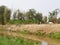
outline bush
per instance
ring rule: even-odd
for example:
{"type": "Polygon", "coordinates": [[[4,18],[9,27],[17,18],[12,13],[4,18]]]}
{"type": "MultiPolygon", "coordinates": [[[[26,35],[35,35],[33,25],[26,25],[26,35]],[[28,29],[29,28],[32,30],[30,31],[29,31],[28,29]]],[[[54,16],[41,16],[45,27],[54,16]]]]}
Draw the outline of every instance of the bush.
{"type": "Polygon", "coordinates": [[[22,20],[10,20],[10,23],[13,24],[23,24],[25,22],[22,20]]]}

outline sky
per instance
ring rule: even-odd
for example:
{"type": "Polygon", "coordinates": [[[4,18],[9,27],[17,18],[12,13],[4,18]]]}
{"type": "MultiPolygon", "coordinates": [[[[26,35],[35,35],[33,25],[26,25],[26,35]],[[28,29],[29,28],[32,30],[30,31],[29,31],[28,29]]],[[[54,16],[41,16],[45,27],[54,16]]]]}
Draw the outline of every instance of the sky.
{"type": "MultiPolygon", "coordinates": [[[[33,8],[31,9],[35,9],[35,10],[40,12],[43,13],[43,16],[48,16],[49,15],[48,12],[50,12],[58,8],[60,9],[60,0],[0,0],[0,6],[3,5],[7,6],[8,7],[12,9],[10,10],[14,10],[13,11],[17,9],[20,9],[22,11],[28,11],[26,10],[33,8]]],[[[60,16],[59,14],[58,17],[60,16]]]]}

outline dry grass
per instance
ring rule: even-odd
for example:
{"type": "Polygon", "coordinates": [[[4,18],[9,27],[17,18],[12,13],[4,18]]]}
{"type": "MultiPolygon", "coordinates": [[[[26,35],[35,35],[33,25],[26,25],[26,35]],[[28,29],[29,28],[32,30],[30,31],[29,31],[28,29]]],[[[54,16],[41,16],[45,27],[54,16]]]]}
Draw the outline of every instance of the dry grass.
{"type": "MultiPolygon", "coordinates": [[[[28,24],[24,25],[4,25],[3,28],[8,30],[19,31],[27,30],[31,32],[36,32],[37,31],[49,33],[52,32],[59,32],[60,30],[60,24],[28,24]]],[[[0,25],[0,30],[2,27],[2,25],[0,25]]]]}

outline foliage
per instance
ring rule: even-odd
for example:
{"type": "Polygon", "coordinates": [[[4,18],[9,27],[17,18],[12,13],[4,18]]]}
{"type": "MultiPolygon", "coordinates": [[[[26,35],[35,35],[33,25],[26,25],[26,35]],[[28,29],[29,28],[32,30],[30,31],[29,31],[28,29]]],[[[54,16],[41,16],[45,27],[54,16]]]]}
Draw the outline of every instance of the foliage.
{"type": "Polygon", "coordinates": [[[54,11],[50,12],[49,13],[49,22],[51,22],[56,23],[57,21],[57,16],[60,11],[59,9],[55,9],[54,11]]]}
{"type": "Polygon", "coordinates": [[[23,14],[24,13],[20,12],[19,8],[18,10],[14,12],[13,16],[13,20],[23,20],[24,18],[23,19],[23,14]]]}
{"type": "Polygon", "coordinates": [[[58,20],[58,23],[60,23],[60,18],[56,19],[58,20]]]}
{"type": "Polygon", "coordinates": [[[26,12],[25,16],[26,15],[28,19],[30,19],[34,20],[36,13],[37,12],[33,9],[29,9],[29,10],[30,11],[26,12]]]}
{"type": "Polygon", "coordinates": [[[34,20],[28,19],[30,20],[10,20],[10,24],[34,24],[32,23],[36,24],[38,20],[34,20]]]}
{"type": "Polygon", "coordinates": [[[35,16],[38,21],[38,23],[42,22],[42,13],[36,13],[36,16],[35,16]]]}
{"type": "Polygon", "coordinates": [[[2,25],[6,24],[6,22],[9,22],[10,18],[11,10],[9,9],[5,6],[0,6],[0,21],[2,25]]]}
{"type": "Polygon", "coordinates": [[[44,16],[42,20],[42,23],[47,23],[47,16],[44,16]]]}
{"type": "Polygon", "coordinates": [[[6,8],[6,13],[5,14],[6,18],[6,22],[9,22],[11,13],[11,10],[8,8],[6,8]]]}
{"type": "Polygon", "coordinates": [[[10,24],[23,24],[24,21],[22,20],[10,20],[10,24]]]}
{"type": "Polygon", "coordinates": [[[5,24],[5,20],[4,16],[6,16],[4,14],[5,10],[5,6],[0,6],[0,20],[3,26],[5,24]]]}
{"type": "Polygon", "coordinates": [[[19,9],[14,12],[13,13],[13,19],[10,21],[11,15],[11,11],[12,13],[11,9],[7,8],[9,7],[4,6],[0,6],[0,24],[4,24],[2,25],[9,23],[9,20],[12,24],[33,24],[37,23],[35,24],[45,23],[46,25],[48,19],[50,23],[51,22],[56,23],[58,22],[59,23],[60,22],[58,18],[57,20],[57,16],[60,12],[60,10],[58,9],[56,9],[51,12],[49,12],[49,15],[47,19],[47,16],[43,16],[41,12],[36,12],[36,10],[34,9],[30,9],[26,12],[21,12],[19,9]]]}

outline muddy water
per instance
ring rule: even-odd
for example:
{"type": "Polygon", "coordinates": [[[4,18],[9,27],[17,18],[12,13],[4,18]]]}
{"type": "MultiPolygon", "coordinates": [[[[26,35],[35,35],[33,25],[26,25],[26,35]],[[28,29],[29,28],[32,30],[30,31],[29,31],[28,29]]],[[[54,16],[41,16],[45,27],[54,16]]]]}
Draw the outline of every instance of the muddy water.
{"type": "Polygon", "coordinates": [[[41,45],[47,45],[49,44],[45,41],[40,42],[43,44],[41,45]]]}
{"type": "Polygon", "coordinates": [[[49,43],[45,41],[43,41],[42,40],[41,45],[60,45],[59,43],[49,43]]]}
{"type": "Polygon", "coordinates": [[[43,44],[40,45],[60,45],[60,44],[56,43],[49,43],[45,41],[40,42],[43,44]]]}
{"type": "Polygon", "coordinates": [[[43,39],[45,40],[41,41],[41,45],[60,45],[60,40],[51,39],[47,38],[48,39],[43,39]]]}

